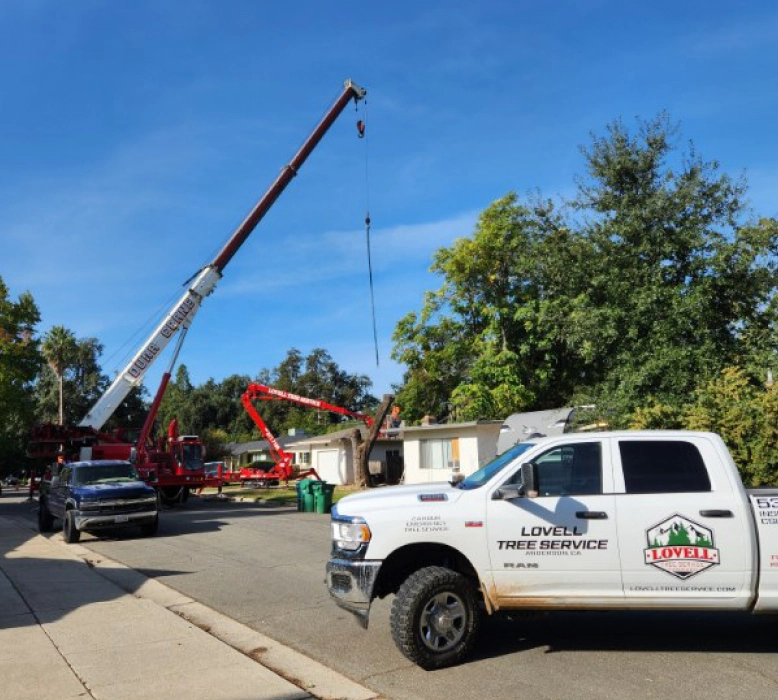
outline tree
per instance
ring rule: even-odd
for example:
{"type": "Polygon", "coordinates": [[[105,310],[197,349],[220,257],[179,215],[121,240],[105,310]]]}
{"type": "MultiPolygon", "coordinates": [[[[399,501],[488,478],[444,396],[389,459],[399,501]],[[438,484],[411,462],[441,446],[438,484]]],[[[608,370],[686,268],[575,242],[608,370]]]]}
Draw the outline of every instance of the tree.
{"type": "Polygon", "coordinates": [[[502,418],[513,412],[596,402],[614,426],[626,424],[638,407],[661,406],[677,415],[696,389],[729,365],[774,366],[778,349],[778,256],[778,222],[772,219],[752,220],[745,207],[746,184],[720,173],[717,163],[703,160],[692,147],[681,153],[672,146],[676,129],[664,114],[639,124],[635,136],[618,120],[583,153],[587,170],[573,204],[559,209],[535,196],[522,203],[513,192],[492,204],[480,217],[473,235],[437,252],[431,269],[444,279],[439,291],[426,293],[422,312],[407,314],[395,328],[393,357],[408,368],[396,396],[408,420],[453,409],[458,419],[502,418]]]}
{"type": "Polygon", "coordinates": [[[23,459],[27,434],[34,410],[31,388],[42,360],[39,350],[39,341],[34,337],[36,324],[40,322],[40,314],[32,296],[27,292],[21,294],[16,302],[10,299],[8,288],[0,277],[0,474],[9,473],[12,469],[16,470],[23,459]]]}
{"type": "Polygon", "coordinates": [[[49,366],[56,376],[58,384],[58,421],[60,425],[64,425],[64,377],[65,371],[75,360],[77,349],[76,339],[73,333],[63,326],[54,326],[44,335],[41,351],[49,366]]]}
{"type": "MultiPolygon", "coordinates": [[[[95,338],[76,339],[72,332],[59,326],[74,341],[69,351],[69,362],[61,367],[61,373],[57,374],[51,362],[42,367],[35,388],[36,411],[38,421],[43,423],[57,420],[66,424],[74,424],[80,421],[104,393],[110,383],[109,379],[102,371],[99,361],[104,346],[95,338]],[[67,401],[60,402],[60,396],[67,397],[67,401]]],[[[132,390],[116,409],[105,425],[106,430],[117,427],[136,428],[141,426],[146,415],[145,392],[142,388],[132,390]]]]}
{"type": "Polygon", "coordinates": [[[704,430],[719,433],[725,441],[745,483],[754,487],[775,484],[778,479],[778,385],[762,385],[743,368],[727,367],[717,376],[698,389],[693,403],[687,406],[682,417],[682,427],[693,430],[704,430]]]}
{"type": "Polygon", "coordinates": [[[515,193],[510,193],[483,211],[472,237],[457,240],[451,248],[436,252],[432,270],[443,275],[444,285],[435,293],[427,293],[421,314],[410,313],[400,321],[395,332],[393,358],[409,367],[397,399],[408,418],[415,419],[426,413],[437,414],[453,409],[458,420],[503,417],[515,411],[558,407],[576,388],[580,380],[581,351],[567,341],[567,322],[581,286],[585,284],[587,245],[569,227],[551,202],[536,198],[521,203],[515,193]]]}
{"type": "Polygon", "coordinates": [[[775,340],[776,258],[778,231],[775,220],[745,221],[746,184],[719,173],[717,162],[703,160],[691,145],[686,153],[676,154],[670,141],[676,130],[665,114],[641,123],[634,137],[620,121],[610,126],[606,137],[594,138],[592,148],[583,151],[589,177],[580,183],[577,207],[589,217],[581,232],[595,254],[589,257],[590,284],[582,290],[576,318],[596,317],[599,322],[570,325],[571,339],[592,349],[586,369],[601,403],[610,405],[618,415],[626,416],[638,406],[652,400],[676,406],[685,403],[697,386],[711,379],[746,350],[746,337],[753,336],[752,349],[764,355],[771,349],[755,340],[771,330],[775,340]]]}

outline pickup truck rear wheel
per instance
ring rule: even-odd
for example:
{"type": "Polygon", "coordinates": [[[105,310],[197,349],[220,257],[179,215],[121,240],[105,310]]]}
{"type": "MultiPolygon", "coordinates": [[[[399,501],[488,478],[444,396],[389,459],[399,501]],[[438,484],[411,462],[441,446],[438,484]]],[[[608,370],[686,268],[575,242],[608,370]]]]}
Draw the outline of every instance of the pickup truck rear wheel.
{"type": "Polygon", "coordinates": [[[464,576],[447,568],[434,566],[421,569],[412,574],[401,586],[392,605],[391,618],[391,630],[395,643],[404,656],[426,670],[430,670],[453,665],[461,661],[473,647],[480,620],[480,612],[474,588],[464,576]]]}
{"type": "Polygon", "coordinates": [[[74,512],[69,510],[65,514],[63,521],[63,538],[66,543],[77,543],[80,539],[81,534],[75,524],[74,512]]]}
{"type": "Polygon", "coordinates": [[[38,522],[39,530],[41,533],[50,532],[53,528],[53,521],[54,519],[46,504],[45,499],[39,499],[38,522]]]}

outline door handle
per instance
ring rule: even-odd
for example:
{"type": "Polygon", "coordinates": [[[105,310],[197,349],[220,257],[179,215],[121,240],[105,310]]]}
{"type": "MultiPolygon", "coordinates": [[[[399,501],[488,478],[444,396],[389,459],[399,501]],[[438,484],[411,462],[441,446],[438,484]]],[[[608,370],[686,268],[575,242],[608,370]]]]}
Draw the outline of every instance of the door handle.
{"type": "Polygon", "coordinates": [[[701,510],[700,515],[704,517],[727,518],[734,517],[732,511],[728,510],[717,510],[701,510]]]}
{"type": "Polygon", "coordinates": [[[576,517],[580,519],[607,519],[608,517],[607,513],[600,511],[576,511],[576,517]]]}

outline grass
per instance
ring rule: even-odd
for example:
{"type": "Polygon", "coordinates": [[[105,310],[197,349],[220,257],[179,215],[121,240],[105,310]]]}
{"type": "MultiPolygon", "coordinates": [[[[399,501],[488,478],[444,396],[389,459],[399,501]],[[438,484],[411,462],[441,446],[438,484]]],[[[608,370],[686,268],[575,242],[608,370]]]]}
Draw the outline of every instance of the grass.
{"type": "MultiPolygon", "coordinates": [[[[283,485],[260,488],[247,488],[236,485],[222,487],[222,494],[228,497],[256,499],[260,499],[264,502],[295,505],[297,501],[297,490],[291,483],[288,487],[283,485]]],[[[352,493],[359,492],[359,488],[353,485],[336,485],[333,494],[332,503],[336,503],[342,498],[352,493]]],[[[214,495],[218,493],[217,488],[206,488],[201,495],[214,495]]]]}

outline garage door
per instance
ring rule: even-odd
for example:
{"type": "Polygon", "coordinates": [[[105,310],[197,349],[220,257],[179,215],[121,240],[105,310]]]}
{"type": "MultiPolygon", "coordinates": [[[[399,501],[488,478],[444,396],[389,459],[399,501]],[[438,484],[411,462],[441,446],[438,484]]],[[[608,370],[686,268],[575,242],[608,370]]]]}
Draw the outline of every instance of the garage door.
{"type": "Polygon", "coordinates": [[[341,474],[339,468],[339,450],[336,449],[332,450],[324,450],[315,452],[315,462],[314,467],[320,478],[330,483],[336,484],[340,484],[344,483],[344,475],[341,474]]]}

